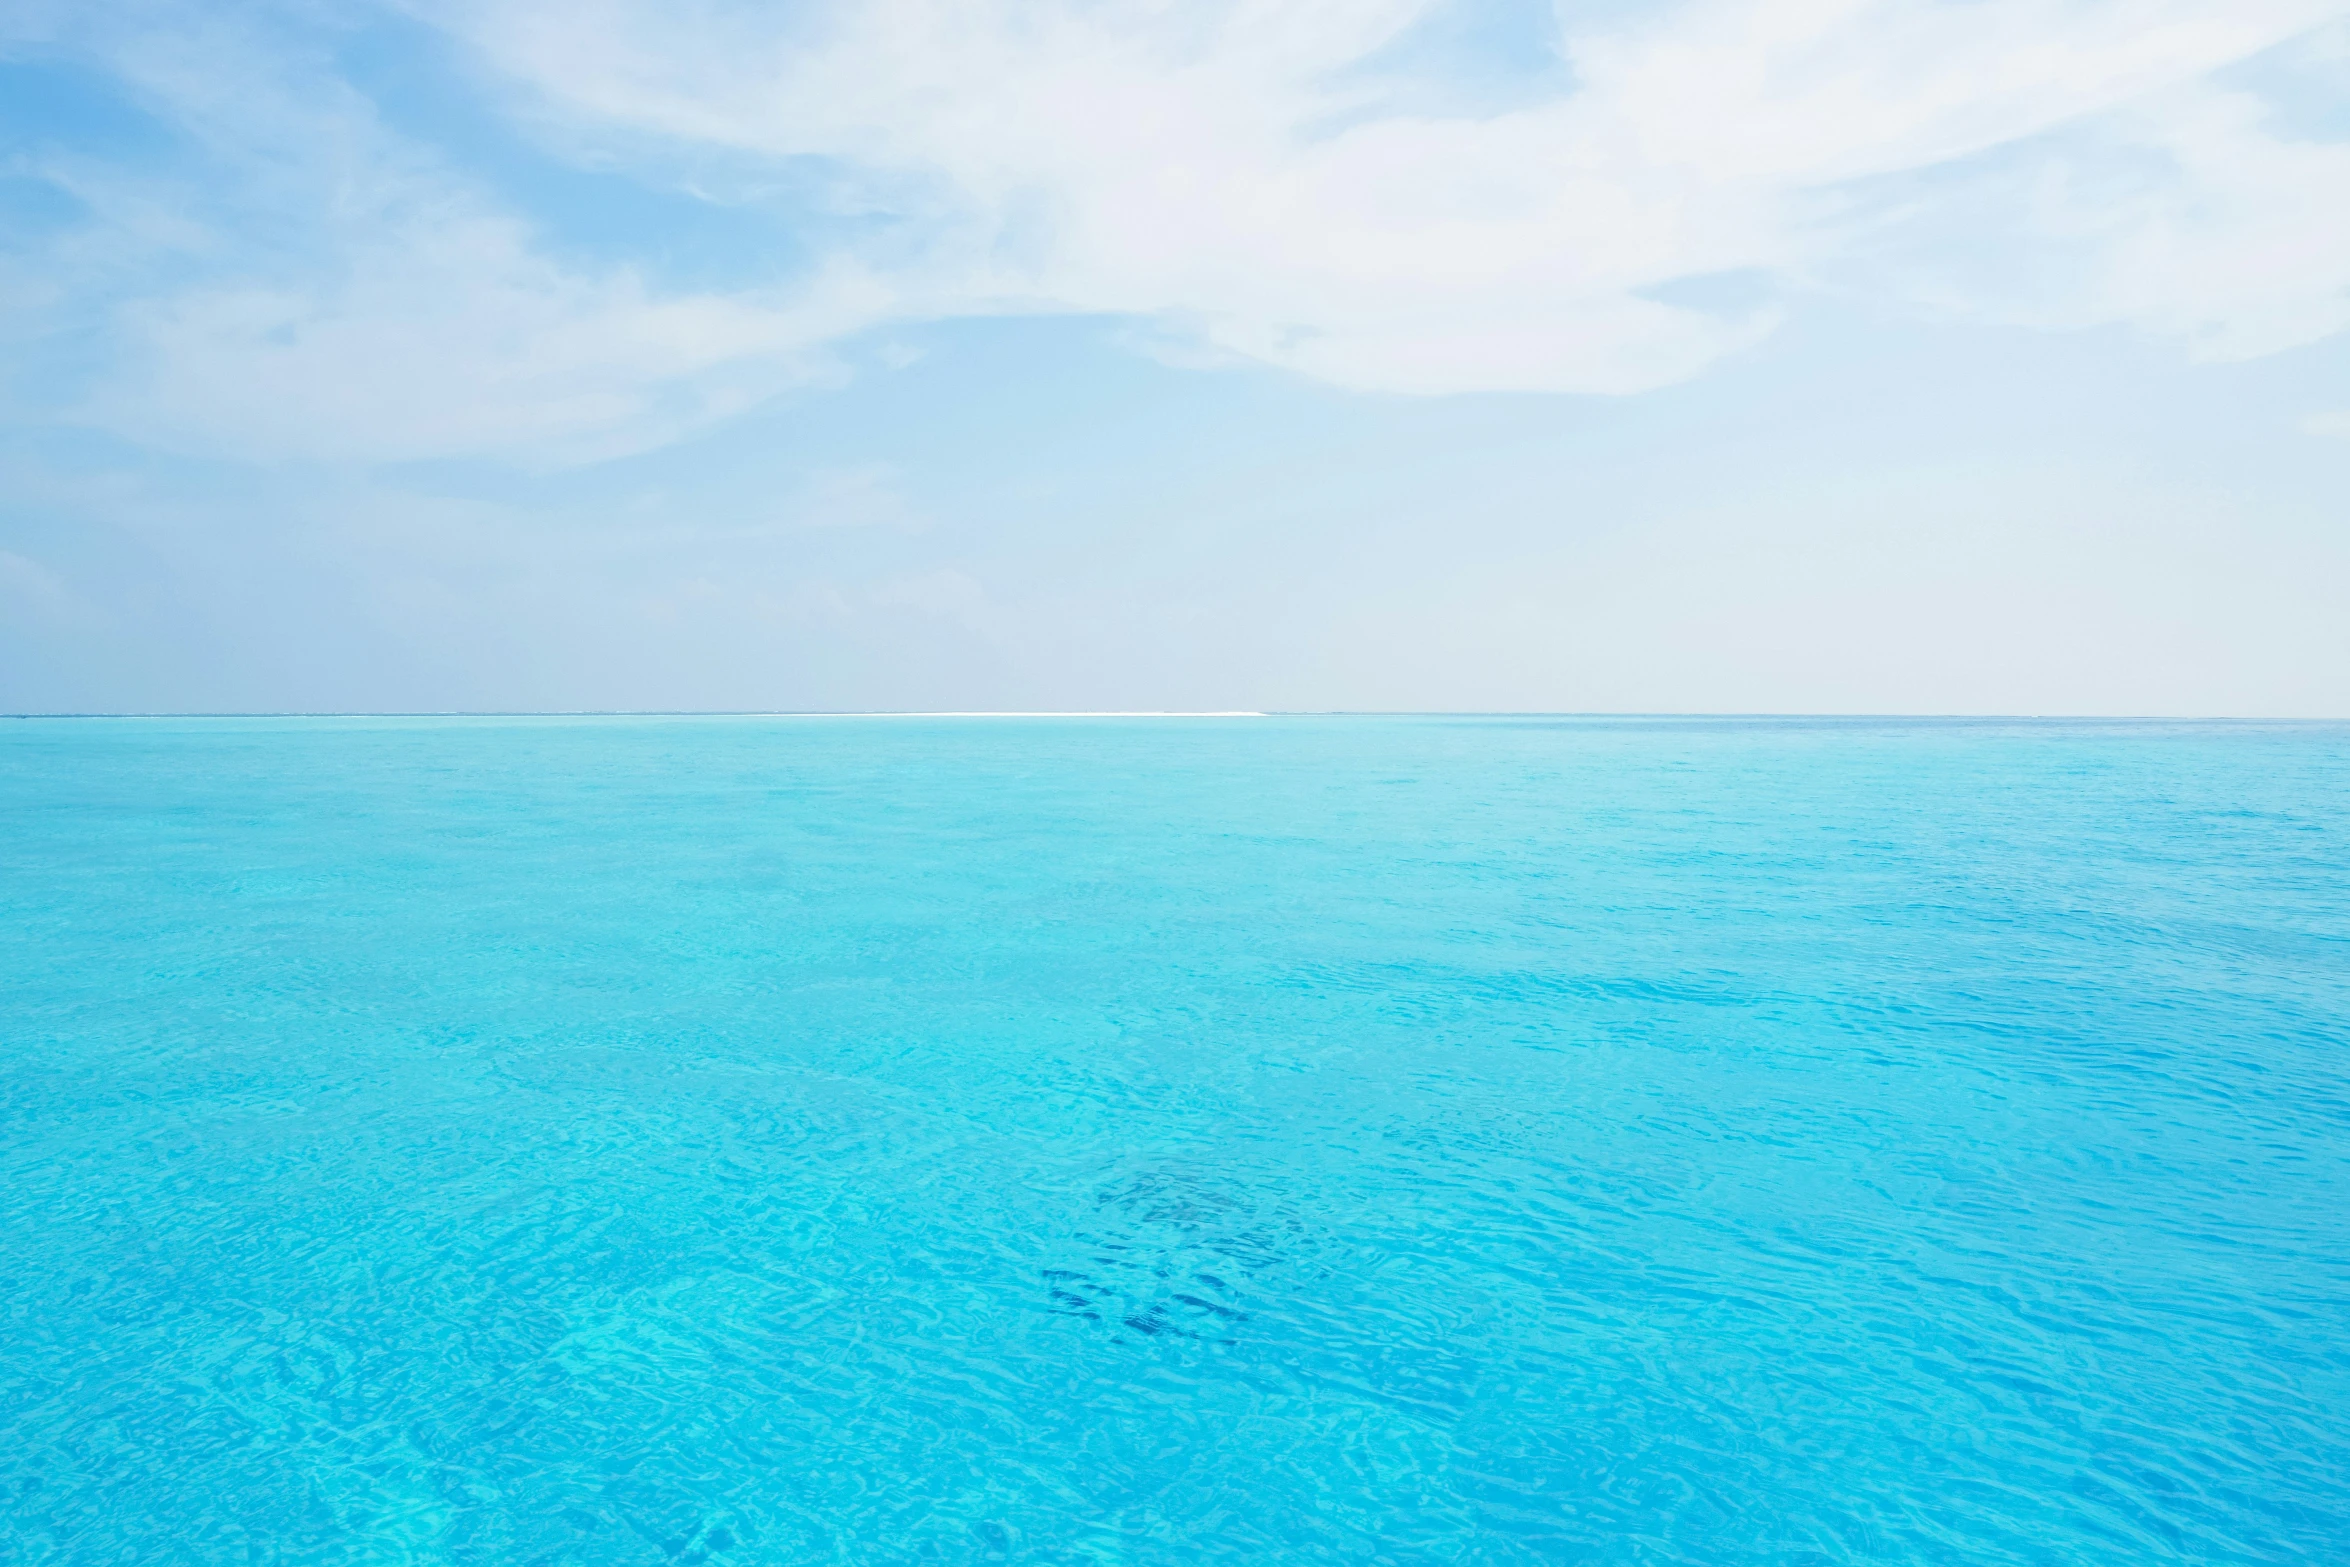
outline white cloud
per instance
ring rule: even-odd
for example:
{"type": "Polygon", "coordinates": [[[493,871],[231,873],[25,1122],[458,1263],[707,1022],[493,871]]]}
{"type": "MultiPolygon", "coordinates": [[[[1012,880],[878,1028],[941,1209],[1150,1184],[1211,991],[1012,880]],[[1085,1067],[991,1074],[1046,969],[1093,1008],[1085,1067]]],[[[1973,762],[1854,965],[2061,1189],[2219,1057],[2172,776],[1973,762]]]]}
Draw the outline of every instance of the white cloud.
{"type": "Polygon", "coordinates": [[[1494,90],[1483,110],[1430,114],[1429,102],[1474,105],[1490,83],[1403,91],[1410,31],[1440,0],[885,0],[781,8],[726,0],[408,0],[527,92],[534,112],[646,178],[691,188],[690,167],[713,150],[778,170],[818,159],[877,240],[812,226],[819,261],[773,286],[668,291],[627,265],[591,267],[551,257],[529,225],[458,168],[390,132],[322,54],[200,10],[92,23],[79,45],[207,147],[216,176],[161,195],[154,179],[64,171],[120,254],[102,259],[118,310],[118,362],[83,411],[134,438],[251,457],[366,461],[492,453],[543,462],[647,448],[826,370],[825,350],[888,322],[1017,311],[1103,313],[1146,323],[1133,335],[1193,363],[1240,357],[1348,387],[1419,394],[1470,390],[1629,392],[1684,379],[1764,333],[1776,310],[1705,311],[1665,286],[1728,272],[1922,299],[1958,313],[2058,326],[2122,323],[2182,340],[2201,357],[2244,357],[2307,342],[2350,323],[2350,144],[2294,138],[2243,88],[2213,74],[2350,12],[2345,0],[1674,0],[1591,24],[1563,5],[1555,41],[1567,85],[1552,97],[1494,90]]]}
{"type": "Polygon", "coordinates": [[[845,267],[786,299],[654,296],[632,272],[579,276],[533,255],[512,224],[484,218],[421,232],[394,226],[370,235],[345,258],[343,275],[323,287],[229,286],[188,292],[133,308],[125,319],[144,357],[143,373],[93,406],[103,422],[189,449],[336,459],[422,458],[488,451],[563,460],[639,450],[748,405],[811,373],[818,347],[887,315],[888,288],[845,267]]]}
{"type": "Polygon", "coordinates": [[[2350,440],[2350,409],[2340,409],[2312,414],[2301,421],[2301,428],[2308,434],[2350,440]]]}
{"type": "Polygon", "coordinates": [[[2146,145],[2167,157],[2173,176],[2154,193],[2102,217],[2110,235],[2096,289],[2080,302],[2075,317],[2140,325],[2186,341],[2200,359],[2242,359],[2291,348],[2350,326],[2350,143],[2315,143],[2277,134],[2264,107],[2251,95],[2194,89],[2147,108],[2133,125],[2146,145]]]}
{"type": "Polygon", "coordinates": [[[82,418],[171,449],[263,459],[396,460],[492,453],[546,462],[598,457],[651,446],[825,370],[825,346],[900,311],[895,289],[845,256],[773,288],[731,294],[661,292],[628,265],[591,270],[550,259],[526,225],[457,169],[388,131],[365,100],[298,50],[252,30],[192,20],[182,27],[84,40],[142,99],[200,147],[210,178],[194,180],[53,159],[40,172],[91,211],[93,221],[54,242],[40,270],[53,279],[99,280],[111,296],[116,365],[78,410],[82,418]]]}
{"type": "Polygon", "coordinates": [[[2115,318],[2190,339],[2207,353],[2259,353],[2338,329],[2350,250],[2312,191],[2341,190],[2348,148],[2281,141],[2242,96],[2192,89],[2212,72],[2344,13],[2340,0],[1977,0],[1694,0],[1593,29],[1565,17],[1558,41],[1577,83],[1555,100],[1469,118],[1386,112],[1378,80],[1349,71],[1435,7],[1411,0],[1017,5],[976,0],[879,0],[811,11],[607,0],[589,12],[548,0],[498,0],[455,21],[491,59],[576,123],[781,158],[822,157],[868,173],[878,199],[914,208],[931,244],[897,279],[927,313],[1024,306],[1178,318],[1216,348],[1352,387],[1414,392],[1515,388],[1623,392],[1684,378],[1769,326],[1767,313],[1732,320],[1659,302],[1649,289],[1731,269],[1833,272],[1865,206],[1916,200],[1884,183],[2078,127],[2168,160],[2168,173],[2115,207],[2062,191],[2061,148],[2039,172],[2047,207],[1997,241],[2012,251],[2093,244],[2079,299],[1983,299],[1985,311],[2076,324],[2115,318]],[[1838,222],[1822,222],[1823,196],[1842,190],[1838,222]]]}
{"type": "Polygon", "coordinates": [[[2240,360],[2295,347],[2350,326],[2350,143],[2299,138],[2255,95],[2197,80],[2146,97],[2118,110],[1948,172],[1926,191],[1895,199],[1853,225],[1846,254],[1830,265],[1846,281],[1925,299],[1950,313],[2049,327],[2127,325],[2171,338],[2199,360],[2240,360]]]}

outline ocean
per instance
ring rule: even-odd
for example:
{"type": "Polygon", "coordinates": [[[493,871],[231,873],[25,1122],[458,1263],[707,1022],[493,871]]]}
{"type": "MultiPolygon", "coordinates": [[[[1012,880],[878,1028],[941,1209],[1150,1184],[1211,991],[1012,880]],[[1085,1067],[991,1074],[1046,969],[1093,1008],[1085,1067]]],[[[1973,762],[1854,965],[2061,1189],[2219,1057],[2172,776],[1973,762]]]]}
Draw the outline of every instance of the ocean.
{"type": "Polygon", "coordinates": [[[552,718],[0,720],[0,1561],[166,1563],[2271,1563],[2350,1560],[2350,727],[2251,723],[1444,718],[552,718]]]}

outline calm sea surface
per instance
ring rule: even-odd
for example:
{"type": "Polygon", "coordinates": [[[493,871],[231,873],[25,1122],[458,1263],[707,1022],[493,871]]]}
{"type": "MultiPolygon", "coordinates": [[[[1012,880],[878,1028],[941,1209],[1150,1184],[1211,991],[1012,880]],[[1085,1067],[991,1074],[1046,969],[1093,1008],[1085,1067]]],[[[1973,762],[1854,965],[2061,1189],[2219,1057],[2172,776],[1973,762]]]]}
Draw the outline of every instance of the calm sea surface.
{"type": "Polygon", "coordinates": [[[9,1563],[2271,1563],[2350,1560],[2350,729],[2320,726],[1305,718],[1258,720],[44,720],[0,722],[0,1556],[9,1563]]]}

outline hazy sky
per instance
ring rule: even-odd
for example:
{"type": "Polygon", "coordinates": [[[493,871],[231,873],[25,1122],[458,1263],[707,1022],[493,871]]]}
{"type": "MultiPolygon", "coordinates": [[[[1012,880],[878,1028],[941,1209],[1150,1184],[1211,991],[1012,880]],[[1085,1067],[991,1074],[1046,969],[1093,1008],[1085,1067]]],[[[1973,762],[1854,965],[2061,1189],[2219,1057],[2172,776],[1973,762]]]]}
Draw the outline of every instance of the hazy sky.
{"type": "Polygon", "coordinates": [[[1083,0],[856,0],[439,0],[0,4],[0,709],[1199,707],[2350,714],[2350,0],[1083,0]]]}

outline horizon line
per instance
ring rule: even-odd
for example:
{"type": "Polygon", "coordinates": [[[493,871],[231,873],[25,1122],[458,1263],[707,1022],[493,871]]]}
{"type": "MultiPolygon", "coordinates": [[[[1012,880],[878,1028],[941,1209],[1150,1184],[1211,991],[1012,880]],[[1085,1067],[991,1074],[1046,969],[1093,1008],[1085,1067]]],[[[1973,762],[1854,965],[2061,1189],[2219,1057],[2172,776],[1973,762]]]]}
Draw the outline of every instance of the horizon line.
{"type": "Polygon", "coordinates": [[[603,718],[892,719],[1246,719],[1277,718],[1545,718],[1554,719],[1927,721],[1931,722],[2290,723],[2324,724],[2350,722],[2350,715],[1935,712],[1474,709],[989,710],[583,709],[449,709],[74,710],[0,712],[4,719],[603,718]]]}

